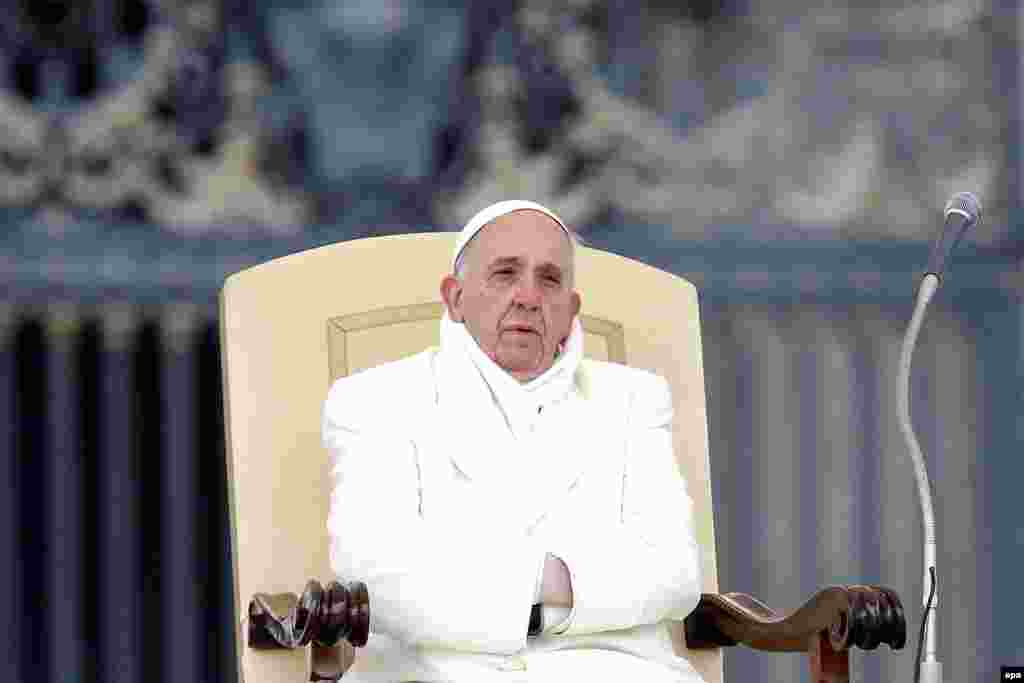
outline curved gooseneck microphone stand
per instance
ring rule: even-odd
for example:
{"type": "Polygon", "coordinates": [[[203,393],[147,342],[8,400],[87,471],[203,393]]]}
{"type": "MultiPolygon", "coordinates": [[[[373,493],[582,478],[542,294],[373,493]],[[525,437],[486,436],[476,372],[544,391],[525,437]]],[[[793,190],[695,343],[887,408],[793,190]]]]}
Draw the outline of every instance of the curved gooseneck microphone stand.
{"type": "Polygon", "coordinates": [[[927,644],[924,661],[920,660],[920,642],[918,646],[918,660],[915,666],[915,681],[919,680],[919,675],[923,670],[926,683],[941,683],[941,664],[935,657],[935,613],[938,603],[937,587],[935,586],[936,548],[935,526],[930,485],[921,450],[912,427],[909,414],[909,380],[911,359],[926,308],[939,285],[939,278],[929,272],[924,277],[918,290],[917,303],[902,345],[899,363],[898,378],[899,395],[898,404],[900,428],[906,442],[917,482],[924,530],[924,609],[922,628],[927,634],[927,644]],[[929,606],[929,586],[934,592],[934,602],[929,606]]]}
{"type": "Polygon", "coordinates": [[[902,344],[898,372],[898,404],[900,429],[905,439],[917,481],[924,531],[924,559],[923,608],[921,640],[927,637],[924,658],[920,655],[920,641],[915,666],[915,681],[922,680],[926,683],[942,683],[942,667],[936,656],[936,611],[938,604],[936,569],[936,535],[931,490],[923,456],[911,423],[909,411],[909,381],[912,355],[927,306],[937,290],[951,252],[966,230],[977,223],[981,216],[981,207],[976,197],[970,193],[958,193],[947,203],[944,213],[945,222],[943,233],[933,247],[928,268],[918,289],[915,308],[902,344]]]}

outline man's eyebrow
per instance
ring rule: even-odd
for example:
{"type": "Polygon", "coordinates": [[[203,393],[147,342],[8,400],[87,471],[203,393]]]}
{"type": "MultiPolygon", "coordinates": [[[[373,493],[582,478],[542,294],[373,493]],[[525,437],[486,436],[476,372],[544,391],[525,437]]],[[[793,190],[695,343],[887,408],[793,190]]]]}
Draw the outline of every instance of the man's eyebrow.
{"type": "MultiPolygon", "coordinates": [[[[491,262],[488,267],[489,270],[504,266],[521,266],[523,262],[522,258],[511,256],[498,258],[491,262]]],[[[547,272],[554,272],[562,275],[563,270],[558,264],[551,262],[544,262],[539,265],[537,269],[547,272]]]]}
{"type": "Polygon", "coordinates": [[[541,270],[561,274],[563,270],[562,267],[557,264],[550,262],[545,262],[540,265],[538,269],[541,270]]]}
{"type": "Polygon", "coordinates": [[[488,266],[489,269],[507,265],[519,265],[523,262],[519,257],[501,257],[491,262],[488,266]]]}

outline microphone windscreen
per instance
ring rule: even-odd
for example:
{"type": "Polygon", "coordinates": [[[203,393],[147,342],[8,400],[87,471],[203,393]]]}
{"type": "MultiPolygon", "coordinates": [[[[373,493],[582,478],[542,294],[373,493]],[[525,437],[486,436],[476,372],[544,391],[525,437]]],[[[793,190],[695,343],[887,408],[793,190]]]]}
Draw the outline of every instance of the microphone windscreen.
{"type": "Polygon", "coordinates": [[[967,192],[960,192],[953,196],[947,203],[944,210],[944,218],[948,218],[951,212],[961,213],[971,224],[981,221],[981,206],[979,201],[973,193],[967,192]]]}
{"type": "Polygon", "coordinates": [[[953,250],[967,230],[977,224],[981,216],[981,206],[975,195],[969,192],[962,192],[956,194],[948,201],[944,210],[944,227],[939,237],[933,244],[926,273],[935,275],[941,279],[948,265],[953,250]]]}

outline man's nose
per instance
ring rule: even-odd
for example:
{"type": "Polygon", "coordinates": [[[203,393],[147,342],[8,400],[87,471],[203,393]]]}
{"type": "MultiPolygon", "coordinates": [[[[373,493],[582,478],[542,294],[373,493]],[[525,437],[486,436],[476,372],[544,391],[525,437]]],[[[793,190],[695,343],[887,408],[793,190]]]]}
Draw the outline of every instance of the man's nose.
{"type": "Polygon", "coordinates": [[[535,308],[540,306],[541,298],[540,288],[536,284],[526,279],[522,279],[516,288],[514,298],[515,303],[519,304],[525,307],[535,308]]]}

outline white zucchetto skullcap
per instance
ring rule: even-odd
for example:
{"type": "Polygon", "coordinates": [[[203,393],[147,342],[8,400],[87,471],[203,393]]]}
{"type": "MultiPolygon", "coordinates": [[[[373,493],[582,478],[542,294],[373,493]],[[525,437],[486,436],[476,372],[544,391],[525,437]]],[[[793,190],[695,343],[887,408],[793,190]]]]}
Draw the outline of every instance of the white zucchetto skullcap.
{"type": "Polygon", "coordinates": [[[520,200],[506,200],[491,205],[481,210],[470,219],[460,233],[455,246],[452,261],[452,267],[453,273],[461,254],[465,247],[481,229],[496,219],[506,214],[520,210],[534,210],[545,214],[553,219],[571,240],[571,236],[568,229],[561,219],[551,210],[539,204],[530,201],[520,200]]]}

